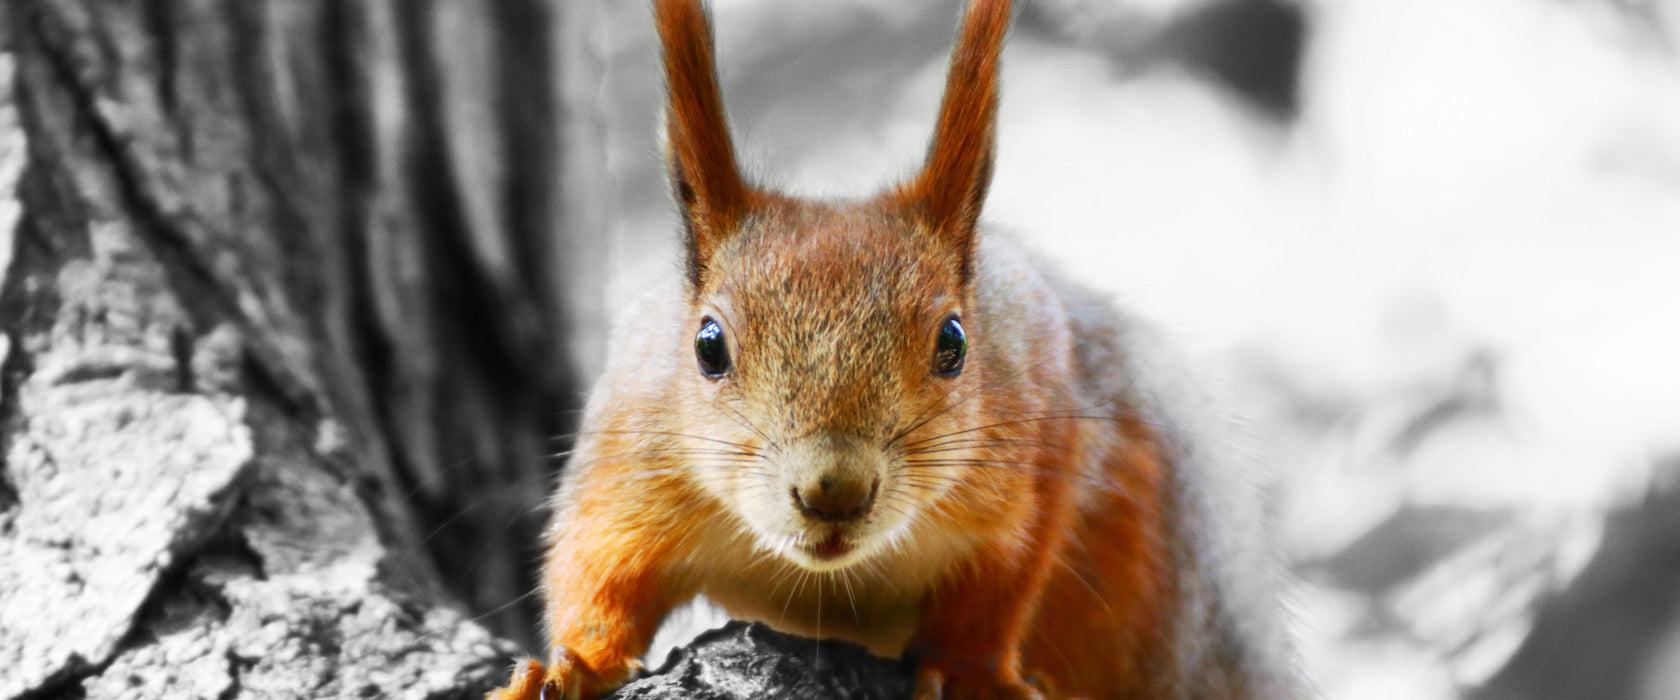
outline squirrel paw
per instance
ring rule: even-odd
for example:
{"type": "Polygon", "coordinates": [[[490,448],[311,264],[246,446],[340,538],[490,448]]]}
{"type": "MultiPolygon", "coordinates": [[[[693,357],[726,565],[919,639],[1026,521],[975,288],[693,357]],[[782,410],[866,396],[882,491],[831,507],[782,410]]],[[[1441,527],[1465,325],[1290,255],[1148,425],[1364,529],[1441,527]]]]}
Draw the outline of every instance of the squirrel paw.
{"type": "Polygon", "coordinates": [[[938,670],[924,667],[918,671],[913,696],[914,700],[1045,700],[1045,696],[1036,689],[1020,681],[1010,681],[1005,679],[958,676],[948,676],[938,670]]]}
{"type": "Polygon", "coordinates": [[[484,700],[539,700],[544,678],[544,666],[534,659],[525,658],[516,665],[507,684],[489,691],[484,700]]]}
{"type": "Polygon", "coordinates": [[[493,689],[485,696],[485,700],[593,700],[610,693],[641,672],[641,664],[634,660],[628,660],[605,672],[597,672],[591,669],[571,650],[559,646],[551,655],[547,667],[534,659],[526,658],[515,667],[506,686],[493,689]]]}

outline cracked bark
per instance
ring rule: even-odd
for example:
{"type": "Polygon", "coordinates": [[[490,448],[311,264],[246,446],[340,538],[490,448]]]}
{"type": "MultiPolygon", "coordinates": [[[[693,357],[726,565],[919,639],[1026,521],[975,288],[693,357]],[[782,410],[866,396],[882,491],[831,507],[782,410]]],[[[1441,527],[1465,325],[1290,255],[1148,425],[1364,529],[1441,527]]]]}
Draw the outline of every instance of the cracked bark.
{"type": "Polygon", "coordinates": [[[576,394],[556,340],[573,312],[558,294],[570,266],[594,266],[557,234],[555,88],[548,80],[555,26],[543,2],[399,3],[394,0],[222,2],[211,0],[21,0],[0,5],[0,442],[0,697],[475,697],[495,682],[518,649],[501,638],[530,639],[527,561],[554,448],[576,394]]]}
{"type": "Polygon", "coordinates": [[[752,700],[758,698],[842,698],[850,700],[887,700],[910,697],[913,689],[914,660],[886,660],[873,656],[860,645],[834,640],[816,641],[778,633],[763,624],[734,621],[722,628],[706,632],[688,646],[674,651],[661,667],[648,676],[629,683],[614,694],[612,700],[752,700]]]}

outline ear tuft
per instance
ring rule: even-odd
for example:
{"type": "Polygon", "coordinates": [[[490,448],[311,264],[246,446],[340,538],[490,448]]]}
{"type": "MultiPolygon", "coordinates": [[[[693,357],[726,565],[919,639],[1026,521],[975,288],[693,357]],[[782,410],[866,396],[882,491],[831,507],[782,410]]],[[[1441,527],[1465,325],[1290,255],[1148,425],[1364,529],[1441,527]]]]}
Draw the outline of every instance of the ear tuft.
{"type": "Polygon", "coordinates": [[[974,233],[991,178],[995,144],[999,57],[1010,19],[1010,0],[973,0],[968,7],[954,50],[947,81],[927,159],[920,174],[897,190],[896,197],[927,224],[930,230],[943,239],[967,251],[973,247],[974,233]]]}
{"type": "Polygon", "coordinates": [[[727,124],[717,74],[710,22],[699,0],[655,0],[655,22],[661,42],[668,97],[666,120],[669,176],[684,222],[690,281],[697,290],[714,252],[738,227],[752,201],[753,192],[739,172],[727,124]]]}

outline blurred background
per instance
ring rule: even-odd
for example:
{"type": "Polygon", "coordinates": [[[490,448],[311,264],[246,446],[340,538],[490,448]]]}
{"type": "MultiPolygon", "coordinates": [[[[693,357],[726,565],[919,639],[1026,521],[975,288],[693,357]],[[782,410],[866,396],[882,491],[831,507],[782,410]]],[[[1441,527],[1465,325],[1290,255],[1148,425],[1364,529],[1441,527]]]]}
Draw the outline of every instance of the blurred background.
{"type": "MultiPolygon", "coordinates": [[[[1680,698],[1680,182],[1680,3],[1649,0],[1036,0],[1024,4],[1005,56],[1000,152],[986,217],[1060,260],[1068,272],[1171,331],[1198,360],[1235,377],[1219,388],[1277,439],[1271,462],[1285,553],[1300,582],[1291,598],[1304,664],[1327,698],[1680,698]]],[[[958,2],[720,0],[713,3],[721,71],[738,147],[757,178],[806,195],[861,196],[916,169],[928,138],[960,6],[958,2]]],[[[593,121],[587,177],[607,265],[573,287],[602,318],[644,278],[676,266],[676,219],[664,185],[659,136],[661,77],[645,2],[579,4],[589,66],[567,107],[593,121]]],[[[588,377],[601,362],[598,336],[574,338],[572,355],[588,377]]]]}

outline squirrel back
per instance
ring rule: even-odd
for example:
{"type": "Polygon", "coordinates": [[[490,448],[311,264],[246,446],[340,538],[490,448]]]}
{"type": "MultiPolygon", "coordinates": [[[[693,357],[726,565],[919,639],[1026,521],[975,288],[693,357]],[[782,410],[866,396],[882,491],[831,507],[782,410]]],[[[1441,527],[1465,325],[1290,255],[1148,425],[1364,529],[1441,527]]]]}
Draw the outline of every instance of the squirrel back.
{"type": "Polygon", "coordinates": [[[733,614],[795,633],[853,640],[884,656],[917,655],[917,697],[1282,697],[1292,692],[1266,566],[1230,536],[1259,526],[1236,515],[1215,455],[1174,389],[1155,382],[1157,367],[1141,353],[1142,333],[1097,297],[978,222],[994,159],[998,58],[1011,13],[1007,0],[974,0],[966,13],[924,168],[914,178],[861,201],[808,201],[757,187],[740,175],[724,115],[707,20],[697,0],[655,1],[668,84],[669,171],[683,226],[687,265],[620,320],[611,337],[608,368],[590,397],[580,438],[555,497],[542,581],[552,653],[547,665],[527,663],[495,698],[526,698],[543,685],[591,698],[629,679],[660,620],[673,607],[701,593],[733,614]]]}

